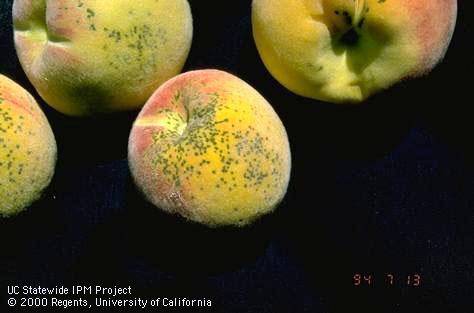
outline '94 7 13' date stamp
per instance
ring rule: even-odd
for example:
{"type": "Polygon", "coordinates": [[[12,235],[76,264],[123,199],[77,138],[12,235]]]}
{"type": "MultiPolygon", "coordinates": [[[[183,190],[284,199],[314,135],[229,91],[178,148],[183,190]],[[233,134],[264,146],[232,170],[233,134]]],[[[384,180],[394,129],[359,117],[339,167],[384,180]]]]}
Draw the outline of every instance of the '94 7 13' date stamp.
{"type": "Polygon", "coordinates": [[[354,273],[353,278],[353,285],[357,287],[370,286],[382,286],[415,287],[422,287],[423,281],[421,274],[417,273],[408,274],[404,275],[399,275],[391,273],[382,274],[360,273],[354,273]]]}

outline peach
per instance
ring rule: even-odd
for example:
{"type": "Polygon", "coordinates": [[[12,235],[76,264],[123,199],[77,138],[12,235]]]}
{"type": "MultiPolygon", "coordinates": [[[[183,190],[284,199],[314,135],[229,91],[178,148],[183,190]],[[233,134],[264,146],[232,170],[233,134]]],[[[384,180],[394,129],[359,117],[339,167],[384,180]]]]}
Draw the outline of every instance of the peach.
{"type": "Polygon", "coordinates": [[[179,214],[190,220],[210,226],[234,225],[239,226],[250,224],[259,217],[272,211],[285,195],[290,177],[291,159],[288,139],[284,126],[271,106],[256,90],[240,79],[228,73],[217,70],[199,70],[181,74],[162,85],[147,102],[134,123],[129,140],[129,163],[133,179],[138,187],[149,201],[166,212],[179,214]]]}
{"type": "Polygon", "coordinates": [[[336,103],[353,102],[361,102],[373,94],[389,87],[401,80],[427,74],[445,55],[453,33],[457,11],[457,0],[252,0],[252,18],[254,38],[261,57],[269,72],[283,85],[291,91],[302,96],[336,103]]]}
{"type": "Polygon", "coordinates": [[[23,88],[5,76],[0,75],[0,200],[0,217],[6,217],[14,215],[22,211],[28,207],[41,196],[44,190],[49,184],[54,173],[57,149],[55,139],[51,128],[44,114],[32,96],[23,88]]]}
{"type": "Polygon", "coordinates": [[[43,99],[51,106],[57,110],[68,115],[82,116],[139,109],[159,85],[180,72],[188,55],[192,38],[192,17],[187,0],[143,0],[139,1],[123,0],[106,1],[90,0],[15,0],[13,6],[14,36],[17,53],[22,66],[28,77],[43,99]]]}

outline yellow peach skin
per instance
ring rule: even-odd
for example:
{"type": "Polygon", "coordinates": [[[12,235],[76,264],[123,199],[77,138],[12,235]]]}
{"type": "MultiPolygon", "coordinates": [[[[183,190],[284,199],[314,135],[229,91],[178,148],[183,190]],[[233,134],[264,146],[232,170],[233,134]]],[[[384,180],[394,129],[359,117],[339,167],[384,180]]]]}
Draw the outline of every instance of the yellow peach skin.
{"type": "Polygon", "coordinates": [[[291,159],[288,139],[284,126],[271,106],[257,91],[240,79],[226,72],[215,70],[199,70],[182,74],[168,81],[154,93],[142,110],[134,124],[129,138],[129,163],[134,180],[147,199],[161,209],[170,213],[177,213],[191,220],[210,226],[235,225],[242,226],[273,210],[285,195],[290,177],[291,159]]]}
{"type": "Polygon", "coordinates": [[[0,74],[0,210],[0,217],[6,217],[14,215],[25,209],[38,199],[49,184],[54,173],[57,152],[55,139],[50,126],[45,116],[36,102],[28,92],[16,83],[0,74]]]}
{"type": "Polygon", "coordinates": [[[50,105],[61,112],[70,115],[81,116],[138,109],[142,106],[159,85],[180,72],[188,55],[192,38],[192,18],[189,5],[186,0],[143,0],[139,1],[125,0],[104,1],[100,0],[15,0],[13,5],[14,35],[18,57],[28,77],[43,99],[50,105]]]}
{"type": "Polygon", "coordinates": [[[307,97],[336,103],[353,102],[360,102],[376,92],[386,88],[401,80],[426,74],[442,59],[446,52],[454,29],[457,11],[457,0],[252,0],[252,18],[254,38],[261,57],[268,70],[284,86],[295,93],[307,97]]]}

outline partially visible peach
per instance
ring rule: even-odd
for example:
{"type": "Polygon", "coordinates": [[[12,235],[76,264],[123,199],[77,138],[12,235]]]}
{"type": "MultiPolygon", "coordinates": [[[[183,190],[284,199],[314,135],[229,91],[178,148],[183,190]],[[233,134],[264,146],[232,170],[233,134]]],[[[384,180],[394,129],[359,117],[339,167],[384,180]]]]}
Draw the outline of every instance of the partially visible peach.
{"type": "Polygon", "coordinates": [[[80,116],[138,109],[142,106],[159,85],[180,72],[186,60],[192,40],[192,16],[187,0],[142,0],[138,1],[126,0],[103,1],[93,0],[15,0],[13,7],[14,35],[17,53],[22,66],[30,80],[44,100],[55,109],[65,114],[80,116]]]}
{"type": "Polygon", "coordinates": [[[32,96],[23,88],[5,76],[0,75],[0,217],[12,216],[24,210],[40,197],[44,190],[49,184],[54,173],[57,151],[55,139],[51,128],[45,116],[32,96]]]}
{"type": "Polygon", "coordinates": [[[139,188],[150,202],[165,211],[179,214],[191,220],[210,226],[235,225],[245,225],[272,211],[285,195],[290,177],[291,159],[288,139],[284,126],[271,106],[256,90],[240,79],[228,73],[217,70],[200,70],[185,73],[174,78],[162,85],[147,102],[134,124],[129,138],[129,164],[133,178],[139,188]]]}
{"type": "Polygon", "coordinates": [[[363,101],[371,95],[394,84],[403,79],[419,76],[429,72],[445,55],[453,33],[457,12],[457,0],[253,0],[252,9],[253,33],[260,56],[270,73],[283,85],[296,94],[311,98],[338,103],[363,101]]]}

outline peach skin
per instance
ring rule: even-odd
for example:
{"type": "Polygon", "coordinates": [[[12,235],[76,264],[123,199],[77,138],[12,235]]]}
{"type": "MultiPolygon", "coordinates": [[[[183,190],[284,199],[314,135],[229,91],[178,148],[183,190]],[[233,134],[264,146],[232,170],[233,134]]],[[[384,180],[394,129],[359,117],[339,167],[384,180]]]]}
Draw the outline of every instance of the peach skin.
{"type": "Polygon", "coordinates": [[[263,62],[271,74],[285,87],[298,95],[335,103],[355,103],[363,101],[376,92],[385,89],[402,80],[419,76],[428,73],[445,55],[454,30],[457,13],[457,0],[252,0],[252,19],[254,39],[263,62]]]}
{"type": "Polygon", "coordinates": [[[57,150],[54,136],[51,128],[44,114],[32,96],[23,88],[5,76],[0,75],[0,200],[0,217],[7,217],[15,215],[27,208],[42,195],[43,191],[49,184],[54,174],[57,150]]]}
{"type": "Polygon", "coordinates": [[[192,40],[192,16],[187,0],[143,0],[139,1],[123,0],[106,1],[92,0],[15,0],[13,6],[14,36],[18,57],[28,77],[41,96],[50,106],[67,115],[82,116],[139,109],[159,85],[180,72],[186,60],[192,40]]]}
{"type": "Polygon", "coordinates": [[[240,79],[228,73],[217,70],[199,70],[181,74],[162,85],[147,102],[133,125],[129,141],[129,165],[135,183],[149,201],[166,212],[179,214],[190,220],[210,226],[243,226],[251,223],[259,217],[272,211],[285,196],[290,176],[291,157],[288,139],[284,126],[271,106],[256,90],[240,79]]]}

